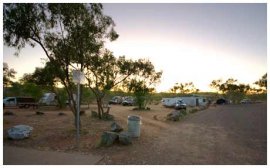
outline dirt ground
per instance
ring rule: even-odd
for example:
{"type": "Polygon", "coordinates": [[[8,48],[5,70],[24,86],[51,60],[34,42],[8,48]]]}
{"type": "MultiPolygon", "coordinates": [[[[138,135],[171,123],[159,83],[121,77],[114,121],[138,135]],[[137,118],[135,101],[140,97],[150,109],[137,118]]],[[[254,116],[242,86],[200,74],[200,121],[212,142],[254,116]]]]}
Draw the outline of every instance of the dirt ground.
{"type": "MultiPolygon", "coordinates": [[[[165,119],[166,115],[174,109],[165,108],[160,105],[152,105],[150,111],[135,111],[131,109],[134,107],[127,107],[116,105],[112,106],[110,113],[114,116],[117,123],[119,123],[127,131],[127,117],[130,115],[137,115],[142,116],[141,137],[133,139],[132,145],[126,146],[116,144],[110,147],[105,147],[97,148],[96,146],[103,131],[110,130],[110,125],[113,121],[103,121],[90,117],[91,110],[96,110],[96,106],[91,104],[90,109],[86,109],[86,115],[81,116],[82,126],[80,141],[80,152],[84,154],[89,153],[99,155],[104,157],[98,164],[119,164],[123,165],[160,164],[172,165],[193,164],[267,164],[267,103],[257,103],[259,104],[235,105],[230,105],[211,107],[205,110],[189,115],[177,122],[167,121],[165,119]]],[[[46,114],[40,116],[35,114],[36,110],[28,109],[6,109],[3,111],[13,111],[15,116],[3,116],[4,130],[4,145],[16,146],[20,147],[36,149],[46,151],[63,151],[69,153],[74,153],[76,149],[75,131],[73,114],[68,110],[56,110],[48,108],[49,109],[38,109],[46,114]],[[24,124],[32,126],[34,129],[30,138],[25,140],[17,141],[7,139],[7,129],[18,124],[24,124]],[[67,115],[59,116],[59,111],[67,115]]]]}

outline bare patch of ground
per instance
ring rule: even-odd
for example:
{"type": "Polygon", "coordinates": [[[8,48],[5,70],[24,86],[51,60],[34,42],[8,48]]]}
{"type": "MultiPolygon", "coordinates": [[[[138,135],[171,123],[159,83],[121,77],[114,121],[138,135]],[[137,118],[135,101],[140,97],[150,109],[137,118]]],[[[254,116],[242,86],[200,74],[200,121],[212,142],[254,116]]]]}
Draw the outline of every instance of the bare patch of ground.
{"type": "MultiPolygon", "coordinates": [[[[116,121],[127,130],[127,117],[130,115],[138,115],[142,117],[141,134],[139,138],[133,139],[133,144],[129,146],[125,146],[116,144],[107,148],[104,147],[98,148],[96,146],[103,131],[110,130],[110,125],[113,121],[103,121],[90,117],[91,111],[96,109],[96,105],[91,105],[89,110],[86,110],[86,115],[81,116],[82,126],[80,142],[80,152],[85,154],[90,153],[96,154],[104,157],[98,164],[203,164],[266,164],[267,144],[267,132],[266,103],[258,104],[236,105],[229,105],[213,107],[187,116],[178,122],[166,121],[165,116],[174,109],[165,108],[160,105],[152,105],[150,111],[135,111],[131,109],[134,107],[128,107],[113,105],[110,114],[114,115],[116,121]]],[[[40,110],[46,114],[41,116],[35,115],[35,110],[29,109],[7,109],[14,112],[15,116],[4,116],[4,145],[8,145],[52,151],[63,151],[68,153],[72,153],[76,151],[75,131],[73,114],[68,110],[54,110],[52,109],[40,110]],[[26,124],[35,127],[31,138],[21,141],[8,140],[6,132],[8,128],[18,124],[26,124]],[[68,115],[61,116],[57,116],[60,111],[68,115]]]]}

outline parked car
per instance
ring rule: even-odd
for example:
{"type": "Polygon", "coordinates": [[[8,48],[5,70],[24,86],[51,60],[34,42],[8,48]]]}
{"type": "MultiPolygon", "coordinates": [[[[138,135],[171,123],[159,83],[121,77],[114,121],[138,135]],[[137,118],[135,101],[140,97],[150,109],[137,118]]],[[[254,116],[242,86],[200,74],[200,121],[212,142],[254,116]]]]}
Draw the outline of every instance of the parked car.
{"type": "Polygon", "coordinates": [[[251,102],[251,100],[249,99],[244,99],[239,102],[242,104],[250,104],[251,102]]]}
{"type": "Polygon", "coordinates": [[[175,103],[175,108],[176,110],[185,109],[186,111],[186,107],[187,105],[181,100],[177,100],[176,105],[175,103]]]}
{"type": "Polygon", "coordinates": [[[7,97],[3,99],[3,108],[10,107],[28,108],[31,106],[36,107],[39,105],[35,102],[35,99],[31,97],[7,97]]]}
{"type": "Polygon", "coordinates": [[[130,97],[125,97],[123,101],[122,100],[122,105],[125,106],[133,106],[135,103],[134,98],[130,97]]]}
{"type": "Polygon", "coordinates": [[[121,104],[122,102],[122,97],[120,96],[114,96],[110,101],[109,99],[109,104],[121,104]]]}

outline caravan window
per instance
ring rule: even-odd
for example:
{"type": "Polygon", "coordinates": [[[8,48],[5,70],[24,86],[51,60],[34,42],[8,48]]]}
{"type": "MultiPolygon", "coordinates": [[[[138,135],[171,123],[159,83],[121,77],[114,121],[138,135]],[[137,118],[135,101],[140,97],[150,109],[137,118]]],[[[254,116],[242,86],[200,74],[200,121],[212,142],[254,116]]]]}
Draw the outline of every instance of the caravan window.
{"type": "Polygon", "coordinates": [[[6,101],[11,102],[15,102],[15,98],[10,98],[6,101]]]}

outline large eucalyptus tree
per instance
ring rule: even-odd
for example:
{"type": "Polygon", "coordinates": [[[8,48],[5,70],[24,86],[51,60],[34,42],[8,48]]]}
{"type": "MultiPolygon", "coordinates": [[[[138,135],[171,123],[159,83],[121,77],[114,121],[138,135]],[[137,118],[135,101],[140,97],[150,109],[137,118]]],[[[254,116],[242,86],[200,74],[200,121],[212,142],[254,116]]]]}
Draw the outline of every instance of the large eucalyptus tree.
{"type": "Polygon", "coordinates": [[[16,55],[18,55],[20,50],[27,45],[33,46],[38,45],[42,48],[50,63],[54,66],[57,71],[57,76],[65,88],[72,103],[69,103],[72,111],[75,117],[76,103],[73,97],[74,86],[70,75],[72,70],[75,69],[82,71],[87,67],[92,65],[86,64],[90,57],[99,55],[100,51],[103,47],[106,40],[114,41],[118,36],[114,29],[115,24],[110,17],[103,14],[101,4],[76,4],[72,3],[68,4],[59,4],[55,3],[51,4],[27,3],[14,3],[12,4],[4,4],[3,11],[4,44],[8,46],[16,48],[16,55]]]}

